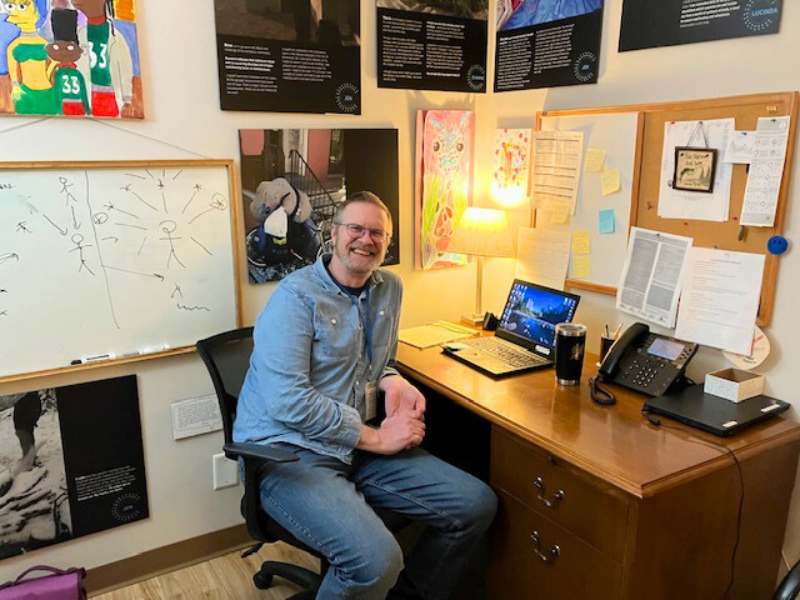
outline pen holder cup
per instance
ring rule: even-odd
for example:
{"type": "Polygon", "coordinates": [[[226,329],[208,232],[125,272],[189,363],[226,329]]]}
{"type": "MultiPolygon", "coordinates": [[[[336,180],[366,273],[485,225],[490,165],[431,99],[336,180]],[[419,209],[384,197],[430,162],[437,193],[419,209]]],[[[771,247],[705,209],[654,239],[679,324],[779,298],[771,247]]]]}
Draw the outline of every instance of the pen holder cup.
{"type": "Polygon", "coordinates": [[[615,341],[615,338],[603,336],[601,336],[600,341],[599,357],[599,361],[601,364],[606,355],[611,347],[615,341]]]}

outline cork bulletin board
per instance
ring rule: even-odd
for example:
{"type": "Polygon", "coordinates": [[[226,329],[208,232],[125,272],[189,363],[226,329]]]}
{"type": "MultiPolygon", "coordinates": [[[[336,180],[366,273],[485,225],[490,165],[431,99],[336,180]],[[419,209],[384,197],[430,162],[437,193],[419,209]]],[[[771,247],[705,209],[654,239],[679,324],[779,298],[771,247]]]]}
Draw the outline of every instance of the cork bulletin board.
{"type": "MultiPolygon", "coordinates": [[[[713,99],[560,111],[547,111],[537,115],[537,124],[545,117],[586,116],[638,112],[641,116],[642,129],[637,148],[635,165],[632,175],[634,183],[631,199],[630,225],[694,238],[694,246],[735,251],[766,254],[766,262],[758,318],[758,325],[767,326],[771,322],[779,267],[781,258],[767,253],[767,242],[773,236],[783,234],[790,187],[797,122],[798,92],[781,92],[713,99]],[[730,200],[730,218],[726,223],[700,220],[662,218],[658,216],[658,208],[665,124],[671,121],[685,121],[735,118],[735,130],[755,130],[759,117],[791,117],[788,146],[774,225],[770,227],[740,227],[739,222],[748,174],[748,165],[734,164],[730,200]]],[[[583,281],[568,280],[568,286],[616,295],[616,289],[583,281]]],[[[620,272],[625,258],[624,253],[618,256],[604,256],[603,260],[615,261],[620,272]]]]}

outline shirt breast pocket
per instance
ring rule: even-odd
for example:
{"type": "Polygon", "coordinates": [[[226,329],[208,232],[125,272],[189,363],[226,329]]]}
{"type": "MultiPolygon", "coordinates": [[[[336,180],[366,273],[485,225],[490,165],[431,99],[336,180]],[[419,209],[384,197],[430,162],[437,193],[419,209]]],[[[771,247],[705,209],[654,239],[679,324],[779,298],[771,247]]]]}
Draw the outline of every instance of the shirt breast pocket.
{"type": "Polygon", "coordinates": [[[315,323],[314,354],[321,357],[339,359],[347,358],[356,351],[355,342],[356,332],[340,316],[319,312],[314,315],[315,323]]]}

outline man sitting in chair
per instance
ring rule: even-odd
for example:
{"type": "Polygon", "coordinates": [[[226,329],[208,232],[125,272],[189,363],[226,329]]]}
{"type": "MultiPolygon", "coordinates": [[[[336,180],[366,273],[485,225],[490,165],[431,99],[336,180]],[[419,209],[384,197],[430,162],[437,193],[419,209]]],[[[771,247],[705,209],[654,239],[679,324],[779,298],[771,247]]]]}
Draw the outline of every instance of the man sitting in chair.
{"type": "Polygon", "coordinates": [[[262,508],[297,538],[326,557],[331,566],[318,591],[319,599],[448,598],[475,547],[495,516],[497,500],[489,486],[419,448],[425,434],[425,397],[391,366],[396,354],[402,284],[395,274],[380,270],[392,232],[392,218],[385,204],[371,192],[359,192],[338,206],[332,232],[334,251],[283,279],[256,322],[250,367],[239,398],[234,441],[290,445],[301,462],[277,464],[260,484],[262,508]],[[393,511],[425,524],[425,531],[404,563],[401,547],[372,508],[393,511]],[[385,392],[386,418],[376,427],[365,424],[375,416],[377,390],[385,392]]]}

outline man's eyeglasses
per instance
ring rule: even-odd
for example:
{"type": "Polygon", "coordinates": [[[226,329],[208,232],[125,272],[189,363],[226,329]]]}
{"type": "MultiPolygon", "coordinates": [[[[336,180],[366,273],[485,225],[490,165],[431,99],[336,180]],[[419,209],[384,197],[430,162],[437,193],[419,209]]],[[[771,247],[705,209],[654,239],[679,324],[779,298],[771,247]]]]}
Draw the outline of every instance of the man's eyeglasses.
{"type": "Polygon", "coordinates": [[[334,222],[334,224],[345,228],[350,236],[356,239],[362,237],[365,232],[368,232],[371,239],[376,242],[386,242],[390,236],[390,234],[382,229],[368,228],[358,224],[352,223],[342,223],[334,222]]]}

